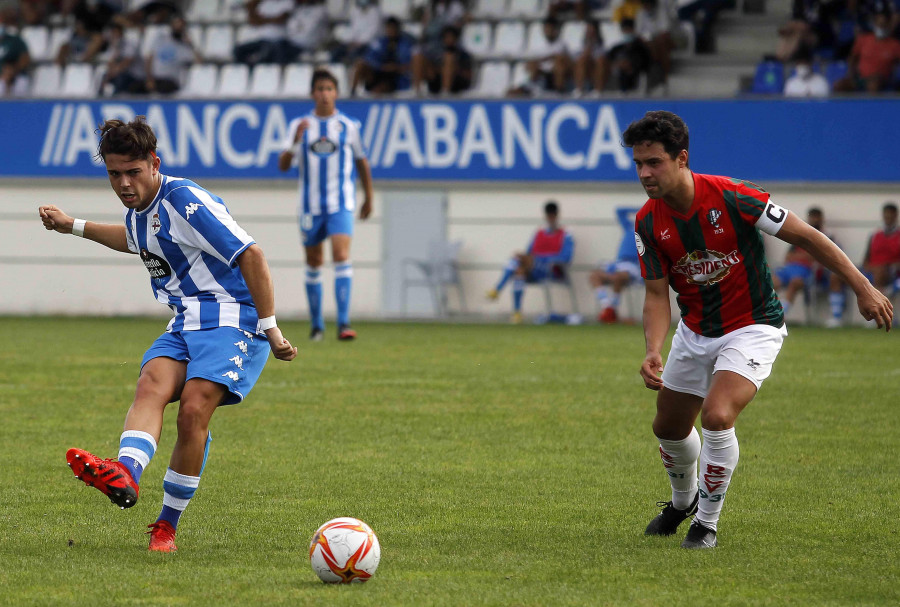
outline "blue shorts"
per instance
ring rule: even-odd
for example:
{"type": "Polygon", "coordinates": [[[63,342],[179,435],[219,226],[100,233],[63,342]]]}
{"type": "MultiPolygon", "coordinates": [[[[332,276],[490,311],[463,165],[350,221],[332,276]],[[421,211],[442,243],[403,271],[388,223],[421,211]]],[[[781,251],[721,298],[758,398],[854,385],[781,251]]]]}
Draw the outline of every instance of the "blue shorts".
{"type": "Polygon", "coordinates": [[[306,247],[318,245],[329,237],[336,234],[345,234],[352,237],[354,222],[354,215],[352,211],[344,210],[334,213],[317,215],[301,214],[299,218],[302,244],[306,247]]]}
{"type": "Polygon", "coordinates": [[[624,259],[613,262],[607,265],[605,269],[607,273],[612,274],[623,272],[627,272],[630,276],[632,281],[640,281],[642,277],[639,262],[624,259]]]}
{"type": "Polygon", "coordinates": [[[159,357],[166,357],[179,361],[187,361],[187,371],[186,380],[201,378],[223,385],[228,391],[222,405],[240,403],[249,393],[257,381],[266,363],[270,350],[269,344],[265,337],[232,327],[219,327],[211,329],[165,333],[158,338],[145,353],[141,365],[141,369],[150,360],[159,357]]]}
{"type": "Polygon", "coordinates": [[[775,270],[775,272],[779,280],[783,286],[787,286],[794,278],[801,278],[805,284],[810,285],[813,277],[813,272],[811,268],[801,264],[789,264],[775,270]]]}

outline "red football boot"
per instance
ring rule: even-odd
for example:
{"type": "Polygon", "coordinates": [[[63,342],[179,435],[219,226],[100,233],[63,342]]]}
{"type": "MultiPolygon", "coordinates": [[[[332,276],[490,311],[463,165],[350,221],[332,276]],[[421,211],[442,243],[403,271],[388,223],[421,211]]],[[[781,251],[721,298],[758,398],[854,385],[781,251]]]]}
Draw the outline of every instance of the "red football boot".
{"type": "Polygon", "coordinates": [[[598,318],[599,321],[604,324],[613,324],[617,322],[617,313],[615,309],[611,307],[606,307],[600,314],[598,318]]]}
{"type": "Polygon", "coordinates": [[[356,332],[348,325],[344,325],[339,328],[338,333],[338,339],[342,341],[347,341],[354,340],[357,336],[356,332]]]}
{"type": "Polygon", "coordinates": [[[164,520],[160,520],[147,526],[151,529],[147,533],[151,535],[148,550],[151,551],[164,552],[168,553],[177,551],[174,541],[176,532],[169,522],[164,520]]]}
{"type": "Polygon", "coordinates": [[[101,459],[86,451],[75,448],[67,450],[66,457],[67,461],[77,479],[81,480],[87,485],[96,488],[122,509],[129,508],[135,505],[138,499],[139,487],[134,481],[131,475],[122,463],[111,459],[101,459]]]}

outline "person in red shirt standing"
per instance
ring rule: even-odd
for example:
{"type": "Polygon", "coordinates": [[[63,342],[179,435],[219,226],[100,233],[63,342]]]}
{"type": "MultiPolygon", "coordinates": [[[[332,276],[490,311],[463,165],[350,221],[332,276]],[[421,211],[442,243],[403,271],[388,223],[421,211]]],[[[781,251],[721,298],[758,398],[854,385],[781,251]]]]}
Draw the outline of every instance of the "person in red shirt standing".
{"type": "Polygon", "coordinates": [[[886,292],[892,288],[895,281],[900,281],[900,226],[898,226],[898,206],[892,202],[886,202],[882,208],[883,227],[870,236],[863,264],[864,271],[870,274],[874,284],[881,292],[886,292]]]}
{"type": "Polygon", "coordinates": [[[900,61],[900,41],[890,36],[891,20],[890,13],[882,12],[875,15],[872,22],[872,31],[859,34],[853,45],[849,59],[849,70],[847,76],[835,83],[834,90],[838,92],[848,92],[861,91],[876,93],[884,90],[890,85],[894,68],[900,61]]]}
{"type": "Polygon", "coordinates": [[[623,136],[625,146],[631,147],[639,179],[649,198],[636,217],[635,236],[646,293],[643,316],[647,352],[639,370],[646,387],[659,392],[653,430],[659,441],[659,451],[672,487],[672,498],[646,528],[645,535],[673,535],[682,521],[696,514],[681,547],[703,549],[717,546],[717,525],[725,494],[738,461],[739,449],[734,427],[735,421],[769,375],[786,333],[782,307],[775,293],[760,230],[808,250],[817,261],[843,279],[856,293],[861,314],[889,331],[894,310],[886,297],[869,283],[837,245],[793,213],[772,202],[768,193],[755,184],[737,179],[695,173],[689,168],[688,129],[682,119],[671,112],[653,111],[629,125],[623,136]],[[671,323],[670,286],[676,293],[681,315],[664,368],[661,353],[671,323]],[[693,425],[700,415],[703,442],[693,425]]]}

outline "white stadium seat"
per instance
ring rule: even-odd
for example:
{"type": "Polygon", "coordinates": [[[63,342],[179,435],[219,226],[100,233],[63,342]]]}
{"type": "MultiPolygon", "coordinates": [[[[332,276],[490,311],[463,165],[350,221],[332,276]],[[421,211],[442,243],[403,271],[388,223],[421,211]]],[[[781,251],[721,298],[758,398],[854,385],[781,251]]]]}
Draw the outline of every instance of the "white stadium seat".
{"type": "Polygon", "coordinates": [[[382,15],[385,17],[393,16],[397,18],[402,22],[410,20],[410,4],[409,0],[381,0],[380,5],[382,15]]]}
{"type": "Polygon", "coordinates": [[[505,96],[509,88],[510,76],[510,67],[508,62],[502,61],[488,61],[482,63],[478,72],[475,85],[472,92],[472,96],[485,97],[501,97],[505,96]]]}
{"type": "Polygon", "coordinates": [[[544,8],[542,0],[509,0],[509,3],[506,16],[529,19],[539,19],[543,16],[544,8]]]}
{"type": "Polygon", "coordinates": [[[335,21],[345,21],[348,19],[347,2],[346,0],[326,0],[325,4],[327,13],[330,20],[335,21]]]}
{"type": "Polygon", "coordinates": [[[310,86],[313,69],[313,65],[295,63],[287,66],[284,71],[280,96],[287,98],[301,98],[305,99],[309,98],[311,90],[310,86]]]}
{"type": "Polygon", "coordinates": [[[604,44],[603,46],[604,51],[608,51],[615,46],[622,42],[624,37],[621,31],[621,27],[618,23],[605,21],[600,23],[600,30],[604,44]]]}
{"type": "Polygon", "coordinates": [[[54,60],[63,44],[65,44],[71,38],[72,32],[72,28],[62,27],[60,28],[55,28],[51,31],[48,50],[49,60],[54,60]]]}
{"type": "Polygon", "coordinates": [[[563,24],[561,31],[561,36],[570,55],[576,56],[580,54],[584,47],[584,40],[586,29],[586,23],[583,21],[568,21],[563,24]]]}
{"type": "Polygon", "coordinates": [[[349,81],[347,71],[347,69],[343,63],[332,63],[322,66],[334,75],[338,82],[338,87],[339,95],[349,95],[349,81]]]}
{"type": "Polygon", "coordinates": [[[221,22],[226,13],[220,0],[194,0],[191,4],[191,6],[186,15],[186,18],[189,23],[210,23],[221,22]]]}
{"type": "Polygon", "coordinates": [[[37,66],[33,74],[31,96],[34,97],[58,97],[61,93],[61,88],[62,70],[57,64],[43,64],[37,66]]]}
{"type": "Polygon", "coordinates": [[[493,40],[492,35],[492,27],[490,23],[486,22],[474,22],[465,24],[462,31],[462,44],[465,49],[476,58],[484,58],[490,55],[493,40]]]}
{"type": "Polygon", "coordinates": [[[521,22],[504,22],[497,25],[495,32],[494,43],[492,55],[498,57],[519,58],[524,48],[525,32],[525,25],[521,22]]]}
{"type": "Polygon", "coordinates": [[[233,58],[234,38],[233,29],[231,25],[212,25],[207,28],[204,43],[201,54],[206,61],[229,61],[233,58]]]}
{"type": "Polygon", "coordinates": [[[168,25],[152,24],[145,26],[143,37],[141,44],[141,56],[146,57],[150,54],[152,45],[155,43],[159,35],[167,31],[168,25]]]}
{"type": "Polygon", "coordinates": [[[192,64],[188,71],[185,86],[179,91],[179,96],[184,97],[210,97],[215,90],[218,78],[218,66],[211,64],[192,64]]]}
{"type": "Polygon", "coordinates": [[[221,67],[219,78],[219,85],[217,91],[217,96],[225,98],[240,98],[247,97],[249,93],[249,69],[247,65],[241,64],[227,64],[221,67]]]}
{"type": "Polygon", "coordinates": [[[511,83],[511,87],[516,88],[521,87],[529,83],[530,77],[527,68],[527,63],[524,61],[518,61],[512,66],[511,83]]]}
{"type": "Polygon", "coordinates": [[[534,21],[529,24],[526,37],[526,44],[524,56],[530,58],[534,58],[546,56],[548,52],[549,45],[543,31],[543,23],[539,21],[534,21]]]}
{"type": "Polygon", "coordinates": [[[42,62],[54,59],[50,54],[50,32],[48,28],[43,26],[28,26],[21,29],[20,36],[28,48],[29,54],[33,62],[42,62]]]}
{"type": "Polygon", "coordinates": [[[97,95],[97,90],[94,84],[94,65],[86,63],[73,63],[66,66],[63,71],[61,86],[61,95],[67,97],[77,97],[81,98],[93,96],[97,95]]]}
{"type": "Polygon", "coordinates": [[[281,90],[282,69],[280,65],[272,64],[260,64],[253,68],[250,81],[249,92],[250,96],[256,98],[268,98],[277,97],[281,90]]]}
{"type": "Polygon", "coordinates": [[[506,16],[506,12],[507,0],[478,0],[473,12],[473,16],[479,19],[491,19],[496,20],[506,16]]]}

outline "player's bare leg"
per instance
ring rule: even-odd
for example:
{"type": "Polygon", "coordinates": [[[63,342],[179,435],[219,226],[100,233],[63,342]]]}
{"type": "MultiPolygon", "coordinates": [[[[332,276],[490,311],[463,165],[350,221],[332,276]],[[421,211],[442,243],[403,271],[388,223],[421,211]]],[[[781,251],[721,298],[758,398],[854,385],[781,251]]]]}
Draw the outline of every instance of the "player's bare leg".
{"type": "Polygon", "coordinates": [[[223,385],[204,379],[194,378],[187,381],[182,392],[177,421],[177,439],[164,480],[164,497],[162,511],[157,521],[149,526],[151,538],[149,547],[150,551],[171,552],[176,550],[174,539],[179,519],[197,489],[206,460],[210,441],[209,422],[216,409],[223,401],[227,390],[223,385]]]}
{"type": "Polygon", "coordinates": [[[722,370],[714,374],[708,395],[703,402],[700,416],[703,435],[703,445],[700,453],[699,470],[700,497],[697,514],[682,545],[686,548],[711,548],[717,545],[716,534],[718,521],[728,487],[739,458],[739,447],[734,428],[735,420],[756,394],[757,388],[750,380],[734,372],[722,370]]]}
{"type": "Polygon", "coordinates": [[[352,282],[352,264],[350,260],[351,236],[347,234],[333,234],[331,237],[332,255],[335,273],[335,296],[337,307],[338,340],[349,341],[356,338],[356,332],[351,328],[349,316],[352,282]]]}
{"type": "Polygon", "coordinates": [[[306,265],[305,285],[308,302],[311,325],[309,340],[317,342],[324,338],[324,320],[322,314],[322,300],[321,267],[323,263],[323,243],[305,247],[306,265]]]}
{"type": "Polygon", "coordinates": [[[660,390],[657,400],[657,413],[653,423],[653,431],[659,441],[659,449],[662,462],[670,481],[672,489],[672,500],[657,504],[664,509],[650,522],[645,531],[645,535],[661,535],[666,536],[674,534],[681,523],[696,512],[698,502],[697,475],[697,460],[700,453],[700,438],[694,426],[695,421],[701,410],[703,399],[695,395],[671,390],[665,387],[660,390]]]}
{"type": "Polygon", "coordinates": [[[136,504],[139,494],[139,477],[155,451],[161,432],[163,415],[166,405],[179,397],[184,380],[186,363],[160,357],[150,360],[144,366],[138,381],[134,400],[127,414],[118,459],[101,459],[82,449],[72,448],[67,453],[67,461],[76,478],[104,493],[113,503],[123,508],[130,508],[136,504]]]}

